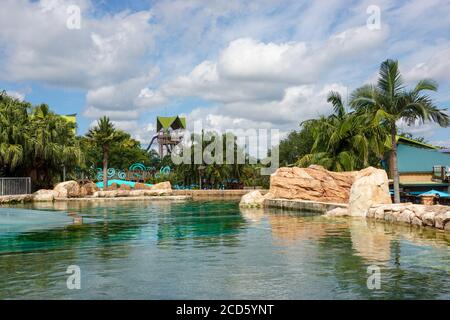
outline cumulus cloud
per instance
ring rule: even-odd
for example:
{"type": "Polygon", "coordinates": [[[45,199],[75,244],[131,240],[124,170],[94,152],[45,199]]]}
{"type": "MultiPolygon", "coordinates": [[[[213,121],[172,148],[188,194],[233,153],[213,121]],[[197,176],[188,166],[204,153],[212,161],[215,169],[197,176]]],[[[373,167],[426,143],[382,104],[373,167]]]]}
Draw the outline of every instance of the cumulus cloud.
{"type": "Polygon", "coordinates": [[[4,56],[0,68],[5,79],[10,81],[33,80],[54,85],[84,88],[91,88],[110,84],[125,79],[129,76],[139,74],[142,67],[142,58],[152,43],[152,30],[148,22],[151,17],[150,12],[146,11],[134,13],[122,13],[114,15],[105,15],[99,18],[94,18],[89,15],[91,8],[90,3],[86,0],[49,0],[37,2],[32,2],[24,0],[4,0],[0,13],[0,41],[3,47],[4,56]],[[81,8],[82,17],[80,29],[67,29],[67,21],[70,16],[67,10],[70,5],[77,5],[81,8]]]}
{"type": "Polygon", "coordinates": [[[134,120],[138,119],[141,112],[146,111],[159,106],[167,102],[167,98],[157,91],[151,90],[146,87],[158,74],[158,69],[152,69],[146,75],[126,80],[112,85],[104,86],[94,89],[88,91],[86,98],[87,102],[87,106],[83,113],[83,115],[89,118],[97,118],[103,115],[109,116],[112,120],[134,120]]]}
{"type": "Polygon", "coordinates": [[[286,88],[282,99],[262,103],[254,102],[236,102],[223,104],[212,108],[208,108],[208,112],[205,112],[204,108],[197,108],[187,115],[189,120],[201,119],[206,128],[221,131],[228,129],[250,128],[257,129],[278,128],[282,130],[287,130],[298,127],[302,121],[317,117],[323,114],[327,114],[331,113],[332,109],[326,101],[327,95],[331,90],[336,91],[345,96],[347,88],[340,84],[328,84],[321,87],[310,85],[305,85],[286,88]]]}
{"type": "MultiPolygon", "coordinates": [[[[141,119],[144,114],[154,113],[162,105],[176,106],[176,112],[185,112],[189,120],[202,119],[209,128],[238,128],[243,127],[292,129],[297,127],[299,122],[331,111],[326,102],[326,95],[331,88],[345,94],[366,80],[375,81],[380,62],[387,58],[399,59],[405,79],[409,82],[428,77],[438,80],[442,86],[437,101],[447,102],[450,69],[448,36],[450,4],[444,0],[419,1],[413,0],[400,3],[390,0],[376,1],[381,9],[381,30],[366,29],[367,7],[373,3],[369,0],[349,4],[343,0],[331,0],[324,3],[293,0],[230,1],[164,0],[152,3],[141,11],[119,11],[111,4],[112,12],[104,12],[100,3],[89,0],[3,0],[0,15],[0,80],[18,83],[25,81],[73,89],[80,89],[87,93],[82,115],[90,119],[106,115],[141,139],[147,139],[149,132],[141,119]],[[79,5],[82,14],[81,29],[72,31],[66,27],[68,5],[79,5]],[[200,101],[197,106],[191,101],[200,101]]],[[[436,131],[431,126],[428,135],[436,131]]]]}
{"type": "Polygon", "coordinates": [[[431,78],[437,80],[443,81],[450,82],[450,42],[445,44],[436,46],[437,47],[427,48],[428,54],[421,57],[415,58],[416,62],[410,69],[406,72],[405,77],[408,81],[415,81],[420,80],[426,78],[431,78]]]}
{"type": "Polygon", "coordinates": [[[293,85],[310,84],[320,80],[322,76],[331,65],[337,61],[350,59],[364,51],[368,51],[380,44],[387,35],[387,28],[380,32],[372,32],[365,27],[350,29],[330,37],[322,47],[313,48],[305,42],[273,43],[265,43],[252,39],[246,38],[234,40],[221,52],[217,61],[204,61],[196,66],[188,75],[178,77],[173,81],[165,85],[162,89],[167,95],[186,96],[194,95],[209,100],[224,102],[233,102],[253,100],[268,100],[281,99],[286,88],[293,85]]]}

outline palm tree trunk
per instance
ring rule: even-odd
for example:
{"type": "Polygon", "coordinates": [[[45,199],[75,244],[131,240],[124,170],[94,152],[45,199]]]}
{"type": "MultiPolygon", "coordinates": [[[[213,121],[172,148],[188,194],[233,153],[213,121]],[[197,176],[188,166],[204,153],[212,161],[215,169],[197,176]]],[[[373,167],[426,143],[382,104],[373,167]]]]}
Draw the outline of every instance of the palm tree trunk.
{"type": "Polygon", "coordinates": [[[108,165],[108,157],[109,149],[107,145],[104,145],[103,148],[103,188],[105,191],[108,186],[108,177],[107,173],[108,165]]]}
{"type": "Polygon", "coordinates": [[[399,180],[399,176],[397,160],[397,148],[396,131],[396,127],[394,122],[391,127],[391,136],[392,146],[391,155],[391,159],[390,163],[392,167],[391,171],[393,175],[394,189],[394,202],[396,203],[400,203],[400,199],[399,180]]]}

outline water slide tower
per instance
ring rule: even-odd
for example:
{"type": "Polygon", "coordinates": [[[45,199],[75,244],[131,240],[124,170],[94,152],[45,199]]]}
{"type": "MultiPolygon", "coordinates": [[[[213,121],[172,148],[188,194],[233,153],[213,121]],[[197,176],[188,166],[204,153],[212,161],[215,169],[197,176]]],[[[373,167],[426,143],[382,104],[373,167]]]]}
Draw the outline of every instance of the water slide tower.
{"type": "Polygon", "coordinates": [[[164,117],[158,116],[157,119],[156,129],[157,131],[155,135],[152,139],[146,151],[150,150],[150,149],[154,141],[156,140],[159,146],[159,154],[161,159],[166,155],[170,154],[174,146],[175,146],[181,142],[183,137],[184,131],[186,128],[186,118],[177,116],[168,117],[164,117]]]}

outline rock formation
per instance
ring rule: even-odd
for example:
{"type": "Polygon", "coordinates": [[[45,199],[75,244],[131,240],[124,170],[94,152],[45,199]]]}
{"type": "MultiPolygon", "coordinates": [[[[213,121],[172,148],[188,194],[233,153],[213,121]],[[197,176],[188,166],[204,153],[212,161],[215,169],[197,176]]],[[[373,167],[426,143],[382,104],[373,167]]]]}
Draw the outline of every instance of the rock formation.
{"type": "Polygon", "coordinates": [[[339,203],[349,203],[350,190],[357,172],[332,172],[327,170],[320,166],[313,165],[307,168],[292,167],[292,168],[283,167],[278,169],[270,178],[270,192],[274,198],[287,199],[292,199],[339,203]]]}
{"type": "Polygon", "coordinates": [[[255,208],[262,207],[265,199],[265,196],[262,195],[260,191],[256,190],[248,193],[243,196],[242,197],[239,206],[242,207],[251,208],[255,208]]]}
{"type": "Polygon", "coordinates": [[[433,227],[447,231],[450,231],[450,207],[446,206],[438,205],[431,206],[406,203],[398,204],[375,205],[368,209],[367,217],[394,223],[404,223],[419,226],[428,226],[433,227]]]}
{"type": "Polygon", "coordinates": [[[350,190],[349,207],[349,216],[366,216],[368,210],[372,205],[383,204],[391,204],[391,199],[389,191],[389,184],[387,175],[385,171],[381,169],[377,169],[373,167],[368,167],[356,173],[355,180],[350,190]]]}
{"type": "Polygon", "coordinates": [[[53,201],[57,196],[58,198],[59,194],[58,192],[53,190],[41,189],[32,194],[32,200],[37,202],[48,201],[53,201]]]}
{"type": "Polygon", "coordinates": [[[55,186],[53,190],[58,193],[58,195],[54,197],[63,198],[74,198],[82,196],[80,186],[77,181],[72,180],[68,181],[59,183],[55,186]]]}
{"type": "Polygon", "coordinates": [[[100,190],[100,188],[93,182],[89,182],[83,185],[86,191],[86,195],[90,196],[94,194],[95,192],[100,190]]]}

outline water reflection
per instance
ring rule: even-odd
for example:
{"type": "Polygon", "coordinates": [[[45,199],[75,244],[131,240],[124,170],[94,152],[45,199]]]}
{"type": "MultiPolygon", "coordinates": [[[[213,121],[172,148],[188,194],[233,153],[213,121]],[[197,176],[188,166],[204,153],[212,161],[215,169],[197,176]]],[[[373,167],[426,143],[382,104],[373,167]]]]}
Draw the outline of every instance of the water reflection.
{"type": "Polygon", "coordinates": [[[450,234],[439,231],[358,219],[327,218],[309,213],[298,214],[294,212],[262,209],[239,209],[236,202],[210,201],[181,202],[165,201],[120,202],[107,201],[103,202],[59,202],[52,206],[38,204],[32,207],[42,210],[61,210],[94,223],[49,228],[0,236],[0,298],[141,298],[310,298],[442,298],[450,298],[449,284],[450,234]],[[82,292],[68,292],[65,286],[66,268],[72,264],[80,265],[88,280],[82,292]],[[377,291],[367,290],[367,269],[368,265],[378,265],[382,271],[382,289],[377,291]]]}

